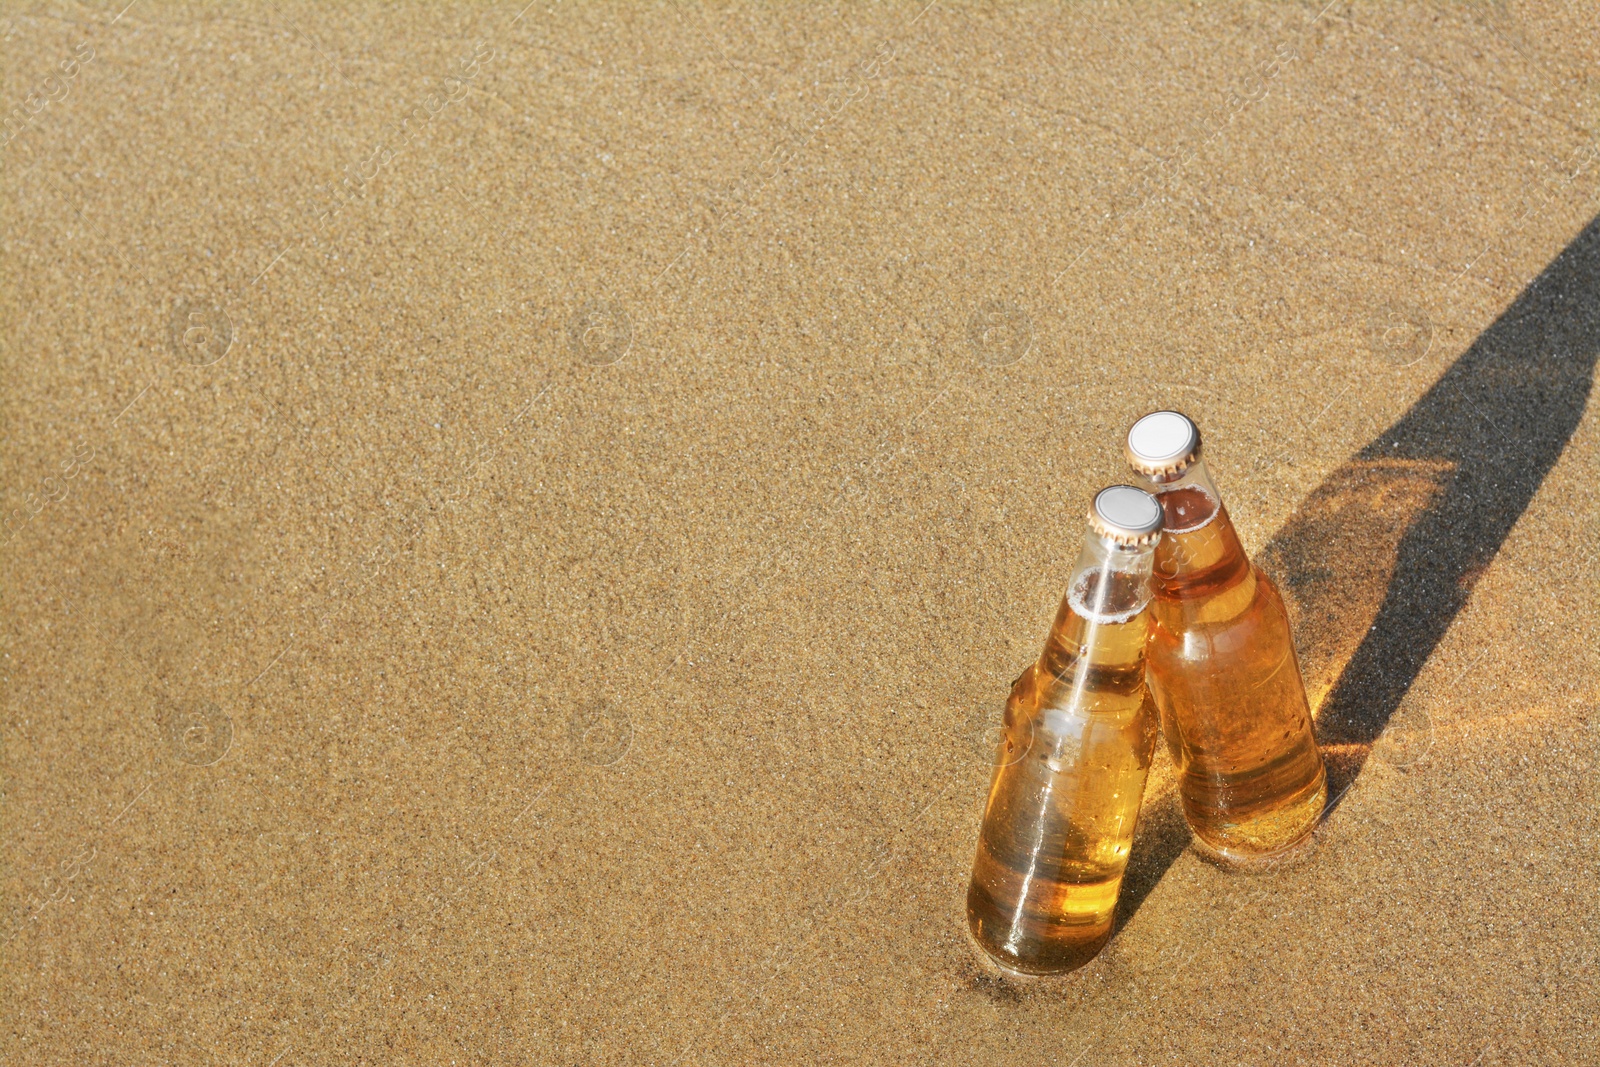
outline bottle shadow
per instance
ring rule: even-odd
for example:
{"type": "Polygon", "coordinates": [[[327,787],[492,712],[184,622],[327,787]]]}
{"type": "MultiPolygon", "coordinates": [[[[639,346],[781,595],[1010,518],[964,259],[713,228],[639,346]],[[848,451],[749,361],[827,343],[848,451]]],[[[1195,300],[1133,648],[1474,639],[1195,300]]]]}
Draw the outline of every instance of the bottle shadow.
{"type": "MultiPolygon", "coordinates": [[[[1257,559],[1283,591],[1327,769],[1331,812],[1360,772],[1387,724],[1577,428],[1587,405],[1600,348],[1600,220],[1598,216],[1546,267],[1403,416],[1313,490],[1257,559]]],[[[1170,790],[1146,803],[1119,901],[1118,927],[1128,921],[1190,841],[1176,793],[1170,790]]]]}

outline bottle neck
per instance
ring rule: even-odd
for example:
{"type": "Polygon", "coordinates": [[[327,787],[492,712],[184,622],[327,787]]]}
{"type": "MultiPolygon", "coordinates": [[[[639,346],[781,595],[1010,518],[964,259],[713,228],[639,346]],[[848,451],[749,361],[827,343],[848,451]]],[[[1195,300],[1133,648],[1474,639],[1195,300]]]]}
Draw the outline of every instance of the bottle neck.
{"type": "Polygon", "coordinates": [[[1151,595],[1150,582],[1154,560],[1155,545],[1123,546],[1091,532],[1087,537],[1073,569],[1066,598],[1072,610],[1090,622],[1127,622],[1146,606],[1151,595]]]}
{"type": "Polygon", "coordinates": [[[1082,684],[1090,667],[1121,663],[1141,665],[1152,595],[1151,579],[1156,546],[1120,546],[1093,533],[1088,534],[1037,666],[1039,678],[1082,684]]]}
{"type": "Polygon", "coordinates": [[[1241,580],[1249,568],[1249,561],[1203,459],[1196,460],[1178,476],[1165,482],[1144,477],[1142,486],[1155,495],[1164,512],[1164,531],[1154,559],[1153,578],[1156,591],[1161,596],[1187,596],[1228,587],[1241,580]]]}
{"type": "Polygon", "coordinates": [[[1164,512],[1164,534],[1181,534],[1191,532],[1205,526],[1217,515],[1225,512],[1219,493],[1209,473],[1205,460],[1201,458],[1194,461],[1179,474],[1166,480],[1160,480],[1140,474],[1139,486],[1154,495],[1161,504],[1164,512]]]}

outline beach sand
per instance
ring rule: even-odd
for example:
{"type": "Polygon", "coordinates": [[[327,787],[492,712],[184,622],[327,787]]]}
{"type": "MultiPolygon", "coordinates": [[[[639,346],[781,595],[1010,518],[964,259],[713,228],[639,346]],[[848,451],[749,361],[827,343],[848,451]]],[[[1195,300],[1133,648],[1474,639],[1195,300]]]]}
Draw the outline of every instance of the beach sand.
{"type": "Polygon", "coordinates": [[[948,3],[775,10],[686,6],[115,3],[8,4],[4,9],[3,304],[3,1004],[5,1064],[1511,1064],[1600,1062],[1597,593],[1600,433],[1589,390],[1600,339],[1600,18],[1588,4],[1099,5],[1002,13],[948,3]],[[1285,589],[1340,799],[1304,863],[1260,877],[1228,875],[1187,850],[1165,755],[1153,772],[1116,938],[1091,965],[1059,980],[1022,984],[987,973],[964,937],[964,896],[1003,696],[1047,632],[1097,486],[1124,479],[1120,435],[1134,416],[1165,405],[1191,413],[1245,543],[1285,589]]]}

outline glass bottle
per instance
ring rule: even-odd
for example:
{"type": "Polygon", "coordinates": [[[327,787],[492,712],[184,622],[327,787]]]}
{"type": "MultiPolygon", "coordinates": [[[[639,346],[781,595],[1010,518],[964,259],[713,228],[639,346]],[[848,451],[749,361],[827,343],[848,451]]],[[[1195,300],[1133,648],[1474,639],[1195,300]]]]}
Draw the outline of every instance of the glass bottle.
{"type": "Polygon", "coordinates": [[[1158,411],[1137,420],[1126,436],[1128,461],[1163,507],[1164,529],[1155,554],[1153,628],[1149,653],[1149,682],[1178,772],[1182,805],[1200,852],[1231,866],[1246,867],[1275,863],[1310,838],[1326,802],[1326,777],[1282,599],[1273,582],[1248,559],[1201,456],[1200,434],[1194,423],[1180,412],[1158,411]]]}
{"type": "Polygon", "coordinates": [[[1112,486],[1097,493],[1090,511],[1090,530],[1040,657],[1011,687],[967,898],[968,927],[976,943],[1002,970],[1031,975],[1064,972],[1088,963],[1110,937],[1117,900],[1159,728],[1156,711],[1145,686],[1145,657],[1150,625],[1150,576],[1162,511],[1151,495],[1129,486],[1112,486]]]}

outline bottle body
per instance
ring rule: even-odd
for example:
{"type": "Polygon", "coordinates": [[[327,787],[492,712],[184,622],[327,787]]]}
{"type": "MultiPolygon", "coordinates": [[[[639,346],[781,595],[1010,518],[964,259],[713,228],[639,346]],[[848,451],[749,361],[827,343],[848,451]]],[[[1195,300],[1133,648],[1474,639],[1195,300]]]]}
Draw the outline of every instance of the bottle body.
{"type": "Polygon", "coordinates": [[[1274,859],[1306,840],[1321,816],[1326,800],[1326,779],[1282,598],[1270,579],[1250,562],[1202,464],[1196,464],[1174,485],[1157,487],[1167,524],[1155,556],[1153,625],[1149,657],[1150,685],[1179,776],[1183,809],[1202,850],[1230,865],[1247,866],[1274,859]]]}
{"type": "MultiPolygon", "coordinates": [[[[1039,660],[1015,682],[1008,700],[967,899],[968,926],[976,943],[1002,968],[1024,974],[1050,974],[1074,969],[1091,960],[1112,934],[1115,909],[1159,729],[1156,711],[1144,681],[1150,620],[1148,576],[1151,558],[1147,548],[1111,550],[1140,559],[1081,560],[1039,660]]],[[[1092,544],[1083,557],[1097,555],[1092,544]]]]}

